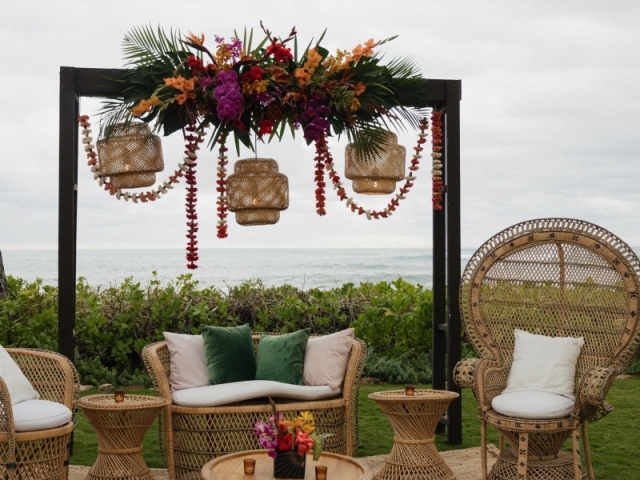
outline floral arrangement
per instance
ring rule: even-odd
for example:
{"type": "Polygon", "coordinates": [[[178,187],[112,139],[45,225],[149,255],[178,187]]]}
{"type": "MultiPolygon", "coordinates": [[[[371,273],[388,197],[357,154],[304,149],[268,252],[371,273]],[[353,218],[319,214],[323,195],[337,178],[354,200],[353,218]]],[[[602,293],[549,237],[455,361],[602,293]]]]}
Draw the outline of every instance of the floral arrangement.
{"type": "MultiPolygon", "coordinates": [[[[185,158],[173,175],[157,189],[141,193],[122,192],[105,183],[105,189],[118,198],[154,202],[184,176],[187,184],[187,268],[197,268],[197,190],[196,168],[197,152],[210,126],[209,147],[218,149],[216,190],[217,194],[218,238],[227,238],[227,138],[232,137],[239,152],[240,143],[255,151],[255,141],[280,140],[288,129],[294,137],[298,130],[308,144],[314,143],[316,148],[315,182],[316,213],[325,215],[325,170],[339,196],[353,212],[376,219],[389,217],[417,177],[410,172],[401,191],[382,212],[366,210],[347,196],[333,165],[327,142],[329,136],[344,134],[364,158],[374,154],[381,148],[387,131],[392,128],[402,129],[406,123],[420,130],[419,142],[410,170],[417,169],[425,133],[425,116],[429,98],[429,85],[419,74],[413,62],[405,58],[397,58],[384,65],[376,49],[396,37],[379,40],[370,39],[350,50],[337,50],[334,55],[321,45],[324,35],[299,50],[295,28],[284,38],[276,37],[261,24],[265,36],[257,45],[253,46],[253,31],[245,31],[241,41],[237,32],[229,40],[215,35],[212,48],[206,47],[204,34],[182,36],[180,32],[147,26],[132,29],[125,37],[123,43],[127,70],[117,81],[122,83],[121,96],[103,102],[100,134],[108,138],[112,127],[135,118],[154,125],[166,135],[182,130],[185,141],[185,158]]],[[[89,158],[93,168],[98,169],[96,158],[89,158]]]]}
{"type": "Polygon", "coordinates": [[[254,429],[259,442],[262,447],[268,450],[268,456],[274,458],[278,457],[278,452],[294,450],[300,455],[304,455],[309,451],[313,451],[313,460],[317,462],[322,452],[322,441],[332,434],[318,434],[315,425],[313,414],[307,411],[301,412],[299,416],[290,421],[284,419],[284,416],[275,410],[275,405],[272,401],[273,414],[266,422],[260,421],[256,422],[254,429]]]}
{"type": "Polygon", "coordinates": [[[376,151],[384,133],[391,126],[402,127],[402,119],[417,128],[428,97],[428,86],[411,61],[404,58],[394,59],[386,65],[381,65],[381,57],[373,50],[396,37],[378,41],[370,39],[349,51],[339,49],[333,55],[321,45],[324,33],[316,43],[310,42],[307,48],[299,50],[295,28],[286,38],[279,38],[263,27],[265,38],[253,47],[253,32],[245,33],[242,41],[237,34],[229,40],[214,35],[214,47],[210,50],[205,44],[205,36],[190,33],[183,39],[178,31],[167,33],[160,28],[140,27],[131,30],[123,40],[127,72],[120,80],[123,84],[122,97],[106,101],[103,106],[103,129],[136,116],[146,122],[152,122],[167,135],[191,125],[213,125],[211,147],[221,136],[233,134],[237,145],[241,142],[252,149],[255,138],[282,138],[287,126],[292,133],[300,129],[307,143],[318,142],[326,134],[344,134],[366,155],[376,151]]]}

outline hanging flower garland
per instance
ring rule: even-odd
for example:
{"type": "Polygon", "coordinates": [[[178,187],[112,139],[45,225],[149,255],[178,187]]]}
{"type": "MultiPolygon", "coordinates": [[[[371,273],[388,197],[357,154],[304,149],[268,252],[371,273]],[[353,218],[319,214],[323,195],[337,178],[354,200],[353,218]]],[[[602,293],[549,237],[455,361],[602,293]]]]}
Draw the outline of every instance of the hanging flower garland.
{"type": "Polygon", "coordinates": [[[84,149],[94,177],[103,188],[119,200],[123,197],[125,201],[132,200],[133,203],[154,201],[174,188],[173,185],[179,183],[179,178],[184,176],[187,184],[186,203],[186,208],[188,233],[187,252],[186,256],[188,263],[186,268],[193,269],[197,268],[198,255],[197,238],[198,225],[196,208],[197,196],[197,188],[196,173],[194,169],[197,165],[197,152],[199,148],[199,144],[204,142],[205,133],[203,129],[198,129],[193,125],[186,126],[184,134],[185,142],[185,157],[178,167],[168,179],[161,184],[156,189],[145,192],[131,192],[116,188],[99,173],[99,159],[93,143],[93,139],[90,135],[92,131],[88,115],[83,115],[77,118],[82,129],[84,149]]]}
{"type": "Polygon", "coordinates": [[[441,202],[443,198],[443,186],[441,154],[442,146],[442,111],[433,111],[431,116],[432,124],[431,130],[432,132],[432,151],[431,155],[432,159],[432,199],[433,209],[439,211],[443,209],[441,202]]]}
{"type": "Polygon", "coordinates": [[[419,124],[420,131],[411,164],[408,168],[410,170],[409,175],[405,177],[405,183],[395,198],[392,198],[385,209],[379,211],[367,209],[357,204],[353,199],[348,197],[340,177],[334,169],[334,162],[326,141],[326,133],[316,144],[316,180],[318,188],[316,190],[316,212],[320,215],[325,215],[324,202],[325,195],[324,190],[324,171],[322,165],[327,171],[337,195],[341,201],[346,201],[346,205],[351,211],[360,215],[366,215],[367,220],[385,218],[389,218],[399,205],[399,201],[404,199],[417,178],[414,174],[419,168],[419,161],[422,157],[423,145],[426,141],[429,124],[428,119],[422,118],[419,124]]]}
{"type": "Polygon", "coordinates": [[[220,146],[219,151],[217,173],[218,180],[216,181],[217,185],[216,191],[218,192],[217,203],[217,210],[219,219],[217,223],[217,237],[221,239],[227,237],[227,222],[226,220],[228,208],[228,199],[226,195],[227,183],[226,177],[228,158],[226,155],[227,149],[226,144],[227,134],[223,134],[219,139],[218,142],[220,146]]]}

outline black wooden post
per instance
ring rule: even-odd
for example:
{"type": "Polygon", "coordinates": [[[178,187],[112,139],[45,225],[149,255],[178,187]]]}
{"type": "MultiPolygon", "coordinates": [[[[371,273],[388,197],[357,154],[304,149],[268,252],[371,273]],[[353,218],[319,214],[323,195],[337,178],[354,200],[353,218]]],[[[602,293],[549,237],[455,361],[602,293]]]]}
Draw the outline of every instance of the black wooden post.
{"type": "MultiPolygon", "coordinates": [[[[446,301],[447,291],[446,287],[447,279],[446,275],[447,241],[446,232],[447,228],[445,210],[443,205],[443,210],[432,210],[433,224],[432,236],[433,240],[433,258],[432,293],[433,297],[432,306],[432,388],[438,390],[446,390],[447,371],[446,358],[448,341],[447,328],[447,310],[446,301]]],[[[443,164],[443,179],[446,179],[446,151],[443,147],[441,160],[443,164]]],[[[441,420],[436,429],[436,434],[445,431],[445,423],[441,420]]]]}
{"type": "Polygon", "coordinates": [[[77,119],[79,112],[79,100],[75,90],[76,70],[72,67],[61,67],[60,72],[59,147],[59,211],[58,234],[58,316],[59,320],[58,335],[58,351],[74,362],[75,340],[75,309],[77,205],[78,130],[77,119]]]}
{"type": "MultiPolygon", "coordinates": [[[[444,144],[446,152],[446,191],[444,197],[446,204],[447,242],[447,294],[449,315],[448,324],[447,378],[448,382],[448,390],[461,393],[460,388],[453,382],[453,375],[454,367],[461,357],[461,318],[459,306],[459,293],[461,273],[461,258],[460,171],[460,116],[461,80],[448,80],[446,85],[447,99],[444,128],[444,144]]],[[[449,422],[447,432],[448,436],[447,441],[451,444],[462,444],[462,426],[461,415],[462,409],[461,396],[452,402],[448,410],[449,422]]]]}

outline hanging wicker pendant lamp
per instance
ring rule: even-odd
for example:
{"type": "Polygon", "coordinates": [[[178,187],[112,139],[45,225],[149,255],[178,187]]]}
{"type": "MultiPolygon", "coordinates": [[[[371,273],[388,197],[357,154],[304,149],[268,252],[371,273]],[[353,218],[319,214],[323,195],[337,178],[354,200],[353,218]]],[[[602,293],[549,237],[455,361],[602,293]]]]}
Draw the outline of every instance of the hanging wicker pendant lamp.
{"type": "Polygon", "coordinates": [[[278,172],[278,163],[272,159],[255,158],[239,160],[234,164],[234,173],[228,177],[227,182],[228,210],[236,213],[236,222],[241,225],[264,225],[277,223],[280,217],[280,211],[289,208],[289,192],[287,176],[278,172]]]}
{"type": "Polygon", "coordinates": [[[380,150],[369,158],[363,158],[357,151],[354,144],[347,144],[345,155],[345,177],[352,180],[353,189],[356,193],[374,195],[394,193],[396,186],[396,182],[403,180],[405,176],[405,166],[406,150],[404,146],[397,144],[397,135],[391,132],[387,132],[386,139],[380,150]]]}
{"type": "Polygon", "coordinates": [[[132,188],[147,187],[153,185],[156,180],[155,173],[163,170],[164,164],[160,137],[152,135],[149,127],[146,123],[136,122],[128,124],[118,124],[113,127],[107,139],[102,139],[97,142],[100,175],[110,177],[111,184],[116,188],[132,188]]]}

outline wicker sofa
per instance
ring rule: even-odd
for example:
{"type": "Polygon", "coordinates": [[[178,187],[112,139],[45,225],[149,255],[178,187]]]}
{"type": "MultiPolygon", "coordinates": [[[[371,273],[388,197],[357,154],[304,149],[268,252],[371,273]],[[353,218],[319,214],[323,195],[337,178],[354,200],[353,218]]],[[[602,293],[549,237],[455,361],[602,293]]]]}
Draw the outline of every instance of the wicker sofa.
{"type": "MultiPolygon", "coordinates": [[[[185,407],[171,403],[160,417],[160,440],[161,452],[166,463],[170,479],[199,479],[202,466],[212,458],[232,452],[260,448],[253,432],[254,423],[269,416],[271,408],[266,397],[214,407],[185,407]]],[[[293,417],[300,411],[308,410],[313,412],[318,430],[322,433],[335,434],[324,441],[324,451],[353,456],[358,444],[357,405],[359,383],[366,359],[366,344],[357,338],[353,342],[344,381],[337,397],[315,401],[297,401],[278,398],[274,399],[279,411],[286,417],[293,417]]],[[[145,346],[142,356],[154,387],[160,395],[171,401],[170,374],[170,358],[167,345],[164,341],[145,346]]],[[[256,352],[261,335],[252,335],[256,352]]]]}

